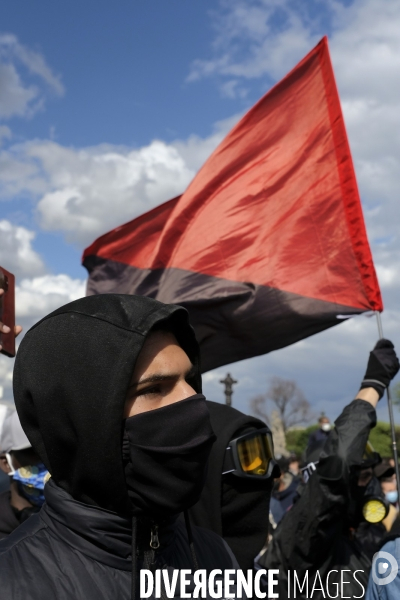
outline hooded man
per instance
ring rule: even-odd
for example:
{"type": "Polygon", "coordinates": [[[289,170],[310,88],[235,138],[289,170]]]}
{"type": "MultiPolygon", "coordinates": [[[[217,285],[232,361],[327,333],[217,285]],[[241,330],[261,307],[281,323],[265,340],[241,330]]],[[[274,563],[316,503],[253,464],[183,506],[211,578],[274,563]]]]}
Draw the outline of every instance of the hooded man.
{"type": "Polygon", "coordinates": [[[0,405],[0,469],[9,476],[10,482],[9,489],[0,494],[0,540],[6,537],[28,518],[39,511],[44,501],[44,496],[43,492],[45,483],[49,475],[47,470],[33,449],[22,428],[16,411],[4,405],[0,405]]]}
{"type": "Polygon", "coordinates": [[[61,600],[120,600],[139,597],[139,569],[183,569],[237,569],[237,562],[224,541],[212,532],[190,527],[186,510],[199,499],[205,477],[207,459],[215,438],[201,387],[198,346],[185,309],[172,305],[166,305],[146,297],[108,294],[82,298],[53,312],[33,327],[21,342],[14,369],[14,397],[22,425],[30,441],[52,476],[45,488],[46,501],[41,511],[0,544],[0,589],[7,600],[41,600],[46,597],[61,600]],[[186,526],[177,517],[183,510],[186,515],[186,526]]]}

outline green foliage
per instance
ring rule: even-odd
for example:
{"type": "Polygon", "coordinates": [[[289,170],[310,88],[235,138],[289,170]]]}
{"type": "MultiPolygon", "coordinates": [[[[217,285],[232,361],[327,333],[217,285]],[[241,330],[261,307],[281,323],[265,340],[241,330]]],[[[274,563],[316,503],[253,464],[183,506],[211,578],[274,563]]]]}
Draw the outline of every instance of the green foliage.
{"type": "Polygon", "coordinates": [[[286,432],[286,443],[287,449],[291,452],[295,452],[300,458],[304,451],[307,446],[308,440],[310,433],[318,429],[318,425],[314,424],[306,428],[291,429],[286,432]]]}
{"type": "MultiPolygon", "coordinates": [[[[378,422],[375,428],[371,432],[369,439],[373,446],[376,451],[380,453],[382,457],[387,457],[392,456],[392,452],[391,429],[389,423],[382,422],[378,422]]],[[[398,456],[400,456],[399,452],[400,450],[400,427],[396,427],[396,439],[398,451],[398,456]]]]}
{"type": "MultiPolygon", "coordinates": [[[[375,450],[380,453],[382,457],[387,457],[392,456],[392,448],[390,424],[383,422],[378,422],[375,428],[372,430],[369,438],[375,450]]],[[[309,436],[311,432],[316,430],[319,426],[315,424],[306,428],[296,429],[289,430],[286,434],[287,449],[292,452],[296,452],[297,455],[301,457],[306,448],[309,436]]],[[[396,427],[396,438],[399,458],[400,456],[400,427],[396,427]]]]}

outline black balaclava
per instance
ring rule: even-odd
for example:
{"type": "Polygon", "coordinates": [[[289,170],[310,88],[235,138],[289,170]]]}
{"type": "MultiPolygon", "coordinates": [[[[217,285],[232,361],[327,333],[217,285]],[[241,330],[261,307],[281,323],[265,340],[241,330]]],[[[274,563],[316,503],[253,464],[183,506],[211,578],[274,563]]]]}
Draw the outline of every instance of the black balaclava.
{"type": "Polygon", "coordinates": [[[159,521],[177,514],[194,505],[199,499],[205,481],[207,462],[215,436],[211,427],[209,412],[203,395],[197,394],[178,402],[130,417],[125,422],[123,452],[126,480],[133,516],[144,516],[159,521]]]}
{"type": "Polygon", "coordinates": [[[146,337],[153,328],[161,325],[173,332],[194,366],[194,376],[188,382],[197,393],[201,393],[201,383],[198,346],[185,309],[179,306],[167,305],[146,297],[128,295],[107,294],[82,298],[58,309],[43,319],[28,331],[20,345],[14,369],[14,397],[21,423],[32,445],[50,472],[56,484],[68,492],[76,500],[120,513],[131,513],[122,457],[123,413],[126,394],[135,364],[146,337]]]}

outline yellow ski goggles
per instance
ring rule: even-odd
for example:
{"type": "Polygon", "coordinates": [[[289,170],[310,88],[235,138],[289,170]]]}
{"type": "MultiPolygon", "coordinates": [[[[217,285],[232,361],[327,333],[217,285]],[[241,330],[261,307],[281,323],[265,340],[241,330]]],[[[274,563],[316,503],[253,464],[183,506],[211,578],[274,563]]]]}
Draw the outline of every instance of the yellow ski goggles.
{"type": "Polygon", "coordinates": [[[231,473],[237,476],[256,479],[268,479],[272,474],[275,466],[279,469],[274,458],[274,452],[272,436],[269,428],[262,428],[242,435],[230,441],[228,447],[226,448],[223,466],[223,475],[231,473]]]}

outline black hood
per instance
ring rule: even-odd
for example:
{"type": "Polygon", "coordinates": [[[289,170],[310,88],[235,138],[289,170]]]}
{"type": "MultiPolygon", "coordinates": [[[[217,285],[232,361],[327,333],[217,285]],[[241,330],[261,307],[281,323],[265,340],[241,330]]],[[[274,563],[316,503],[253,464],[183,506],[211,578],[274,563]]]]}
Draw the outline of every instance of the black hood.
{"type": "Polygon", "coordinates": [[[120,513],[128,511],[128,499],[122,460],[122,428],[125,397],[135,364],[146,337],[154,326],[164,322],[175,335],[195,367],[195,376],[189,383],[197,392],[201,393],[201,382],[198,346],[185,309],[174,305],[167,305],[146,297],[127,295],[105,294],[83,298],[63,306],[46,317],[29,330],[20,344],[14,370],[14,397],[21,423],[32,445],[50,472],[55,482],[77,500],[120,513]]]}
{"type": "Polygon", "coordinates": [[[252,568],[255,556],[260,552],[267,538],[269,525],[269,508],[273,479],[259,481],[241,478],[231,474],[222,476],[225,451],[230,441],[242,434],[266,427],[264,422],[254,417],[246,415],[235,409],[224,404],[207,401],[211,419],[211,426],[217,437],[210,454],[207,479],[200,500],[189,512],[192,519],[196,525],[212,530],[224,538],[229,545],[243,570],[252,568]]]}

